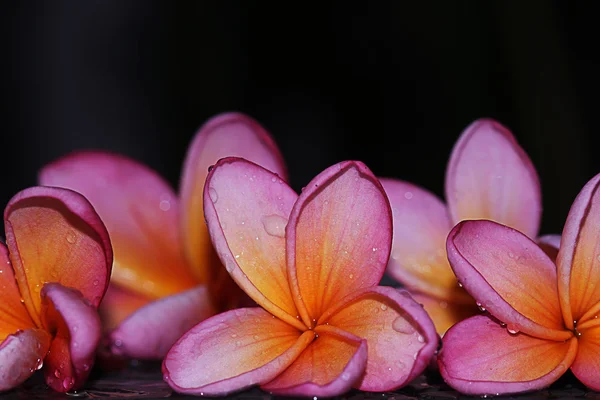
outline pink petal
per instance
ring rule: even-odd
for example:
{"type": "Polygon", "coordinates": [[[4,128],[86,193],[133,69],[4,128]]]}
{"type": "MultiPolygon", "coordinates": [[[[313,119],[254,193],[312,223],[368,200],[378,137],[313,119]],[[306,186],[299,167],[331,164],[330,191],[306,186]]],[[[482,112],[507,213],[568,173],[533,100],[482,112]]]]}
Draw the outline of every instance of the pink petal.
{"type": "Polygon", "coordinates": [[[573,321],[580,323],[591,318],[600,311],[600,286],[595,283],[600,281],[600,248],[598,244],[600,240],[600,194],[598,190],[600,183],[600,175],[597,175],[586,184],[575,200],[569,212],[562,235],[560,250],[557,257],[558,283],[561,304],[565,322],[568,329],[573,329],[573,321]]]}
{"type": "Polygon", "coordinates": [[[379,392],[393,390],[402,387],[424,371],[437,348],[438,336],[432,321],[422,307],[412,299],[408,292],[388,287],[374,287],[353,294],[329,310],[320,318],[318,323],[334,326],[366,340],[368,344],[368,361],[365,375],[357,388],[362,390],[379,392]]]}
{"type": "Polygon", "coordinates": [[[45,374],[47,384],[55,390],[60,392],[64,392],[81,387],[87,378],[95,359],[95,352],[101,337],[101,324],[96,308],[76,290],[54,283],[47,283],[41,292],[42,302],[42,321],[46,329],[50,332],[55,332],[48,355],[45,360],[45,374]]]}
{"type": "Polygon", "coordinates": [[[390,275],[412,290],[421,292],[444,300],[459,303],[469,303],[473,300],[464,290],[458,287],[456,278],[449,265],[446,256],[445,241],[452,227],[446,205],[430,192],[409,183],[392,179],[380,179],[389,199],[393,215],[393,237],[392,252],[387,271],[390,275]]]}
{"type": "Polygon", "coordinates": [[[283,373],[270,382],[261,386],[262,389],[276,395],[314,397],[331,397],[340,395],[351,389],[354,385],[359,383],[367,363],[367,344],[365,340],[340,330],[322,325],[314,330],[319,336],[302,353],[283,373]]]}
{"type": "Polygon", "coordinates": [[[544,252],[549,256],[552,261],[556,262],[556,258],[558,254],[559,248],[560,248],[561,236],[556,234],[548,234],[537,238],[537,243],[544,252]]]}
{"type": "Polygon", "coordinates": [[[309,183],[294,206],[286,230],[287,265],[291,288],[301,316],[305,324],[311,327],[319,316],[333,304],[353,292],[378,285],[389,259],[392,235],[392,217],[389,203],[380,183],[365,165],[356,161],[348,161],[334,165],[321,173],[309,183]]]}
{"type": "Polygon", "coordinates": [[[202,286],[152,302],[133,313],[114,331],[109,336],[112,354],[138,359],[162,359],[177,340],[186,332],[194,326],[208,317],[214,315],[214,310],[211,303],[207,288],[202,286]]]}
{"type": "Polygon", "coordinates": [[[482,119],[476,121],[467,127],[454,147],[447,170],[446,181],[446,195],[453,222],[469,219],[489,219],[514,228],[533,238],[537,235],[541,213],[541,197],[538,176],[528,156],[518,144],[508,129],[494,120],[482,119]]]}
{"type": "Polygon", "coordinates": [[[6,207],[4,215],[6,234],[6,240],[11,260],[22,297],[31,317],[39,324],[40,292],[43,285],[48,282],[55,282],[79,290],[92,305],[97,307],[104,295],[109,281],[113,259],[111,245],[107,231],[91,204],[80,194],[69,190],[51,187],[33,187],[24,190],[14,196],[6,207]]]}
{"type": "Polygon", "coordinates": [[[214,256],[213,249],[203,215],[203,190],[209,167],[222,158],[230,156],[244,158],[259,165],[277,174],[285,180],[287,176],[283,159],[275,143],[266,130],[250,117],[240,113],[225,113],[213,117],[201,127],[189,147],[183,169],[180,186],[182,206],[180,218],[184,248],[188,259],[201,282],[212,282],[223,268],[219,263],[209,262],[214,256]]]}
{"type": "Polygon", "coordinates": [[[23,331],[19,331],[6,337],[0,344],[0,392],[14,388],[22,383],[43,365],[43,360],[48,350],[51,338],[46,331],[39,329],[28,329],[23,331]]]}
{"type": "Polygon", "coordinates": [[[439,367],[443,378],[450,386],[464,394],[479,395],[518,393],[538,390],[548,386],[559,378],[571,365],[577,351],[577,341],[574,337],[567,341],[555,341],[536,338],[522,333],[510,334],[505,328],[488,316],[474,316],[457,324],[447,332],[443,339],[443,346],[438,358],[439,367]]]}
{"type": "Polygon", "coordinates": [[[302,330],[302,324],[295,318],[298,314],[289,288],[285,262],[285,228],[290,211],[297,197],[291,188],[276,175],[257,165],[239,158],[227,158],[219,161],[207,178],[204,195],[205,215],[213,242],[221,260],[232,277],[249,296],[268,311],[302,330]]]}
{"type": "Polygon", "coordinates": [[[595,326],[588,329],[584,329],[578,332],[581,334],[578,338],[579,345],[576,357],[571,367],[572,372],[580,381],[590,388],[596,391],[600,391],[600,326],[594,321],[595,326]]]}
{"type": "Polygon", "coordinates": [[[251,386],[268,382],[285,370],[314,339],[314,333],[310,331],[303,333],[260,308],[246,308],[229,311],[210,318],[188,331],[170,350],[163,363],[164,378],[174,390],[180,393],[207,395],[223,395],[242,390],[251,386]]]}
{"type": "Polygon", "coordinates": [[[486,220],[460,222],[448,235],[447,250],[450,263],[459,280],[480,305],[485,308],[494,316],[509,325],[508,329],[521,331],[537,337],[564,341],[573,335],[569,332],[564,330],[558,298],[555,266],[545,253],[525,235],[511,228],[486,220]]]}

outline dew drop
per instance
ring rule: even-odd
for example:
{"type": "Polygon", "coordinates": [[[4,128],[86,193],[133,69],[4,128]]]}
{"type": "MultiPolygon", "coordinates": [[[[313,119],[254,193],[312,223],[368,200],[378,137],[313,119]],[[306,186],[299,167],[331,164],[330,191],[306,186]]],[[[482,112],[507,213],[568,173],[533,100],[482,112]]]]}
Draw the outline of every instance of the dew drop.
{"type": "Polygon", "coordinates": [[[61,376],[61,374],[59,370],[57,368],[54,373],[54,375],[56,378],[60,378],[61,376]]]}
{"type": "Polygon", "coordinates": [[[383,304],[382,303],[380,307],[382,311],[388,310],[386,309],[388,308],[387,305],[383,304]]]}
{"type": "Polygon", "coordinates": [[[239,346],[237,347],[241,346],[241,341],[236,341],[236,346],[239,346]]]}
{"type": "Polygon", "coordinates": [[[463,285],[459,280],[458,285],[458,287],[462,288],[463,286],[463,285]]]}
{"type": "Polygon", "coordinates": [[[509,325],[506,328],[509,334],[514,335],[518,334],[519,332],[519,330],[514,327],[509,325]]]}
{"type": "Polygon", "coordinates": [[[98,286],[99,282],[99,280],[94,280],[93,283],[94,286],[98,286]]]}
{"type": "Polygon", "coordinates": [[[445,301],[441,301],[440,304],[439,304],[442,309],[447,309],[448,305],[449,304],[445,301]]]}
{"type": "Polygon", "coordinates": [[[477,306],[481,312],[485,312],[486,310],[486,308],[479,302],[476,303],[477,306]]]}
{"type": "Polygon", "coordinates": [[[43,359],[38,358],[36,364],[35,370],[40,370],[43,366],[43,359]]]}
{"type": "Polygon", "coordinates": [[[405,199],[409,200],[413,198],[413,193],[409,191],[407,193],[406,191],[404,195],[405,199]]]}
{"type": "Polygon", "coordinates": [[[159,206],[160,210],[164,211],[168,211],[171,207],[170,201],[168,200],[161,200],[159,204],[159,206]]]}
{"type": "Polygon", "coordinates": [[[74,232],[73,231],[69,231],[71,232],[67,233],[66,239],[68,243],[72,244],[76,243],[77,239],[77,238],[74,232]]]}
{"type": "Polygon", "coordinates": [[[269,215],[262,218],[262,222],[266,232],[271,236],[285,238],[285,230],[288,220],[278,215],[269,215]]]}
{"type": "Polygon", "coordinates": [[[259,336],[257,335],[255,335],[253,336],[255,340],[258,340],[259,338],[259,336]]]}
{"type": "Polygon", "coordinates": [[[424,343],[425,341],[424,337],[423,336],[419,334],[417,338],[418,342],[420,343],[424,343]]]}
{"type": "Polygon", "coordinates": [[[342,380],[347,381],[350,379],[350,374],[346,372],[344,372],[343,374],[342,372],[341,378],[342,380]]]}
{"type": "Polygon", "coordinates": [[[213,170],[215,166],[214,165],[210,165],[208,168],[208,172],[211,172],[213,170]]]}
{"type": "Polygon", "coordinates": [[[233,333],[235,334],[231,334],[232,339],[233,338],[236,338],[237,336],[237,334],[233,333]]]}
{"type": "Polygon", "coordinates": [[[392,324],[392,328],[397,332],[405,334],[411,334],[415,332],[415,330],[413,326],[405,319],[401,317],[397,317],[393,322],[392,324]]]}
{"type": "Polygon", "coordinates": [[[377,247],[373,247],[372,250],[374,252],[375,252],[379,249],[377,247]]]}
{"type": "Polygon", "coordinates": [[[71,377],[65,377],[63,381],[63,387],[68,390],[71,388],[74,382],[74,379],[71,377]]]}
{"type": "Polygon", "coordinates": [[[215,189],[211,187],[208,191],[209,192],[209,196],[212,202],[215,203],[218,201],[218,195],[215,189]]]}

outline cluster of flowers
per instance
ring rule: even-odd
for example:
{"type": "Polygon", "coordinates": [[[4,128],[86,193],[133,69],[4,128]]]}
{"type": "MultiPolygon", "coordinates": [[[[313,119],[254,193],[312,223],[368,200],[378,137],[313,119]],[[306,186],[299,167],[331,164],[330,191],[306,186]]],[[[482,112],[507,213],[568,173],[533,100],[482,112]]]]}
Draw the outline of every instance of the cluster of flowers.
{"type": "Polygon", "coordinates": [[[164,379],[178,392],[201,395],[223,395],[257,385],[269,392],[282,395],[335,396],[353,388],[368,391],[388,391],[403,387],[435,360],[444,379],[457,390],[471,395],[532,391],[548,386],[569,369],[591,389],[600,389],[600,210],[600,175],[588,182],[574,202],[561,235],[537,237],[541,212],[540,183],[531,162],[506,128],[491,120],[477,120],[464,131],[452,153],[446,175],[447,205],[423,188],[393,179],[379,179],[360,161],[347,161],[331,166],[312,180],[298,196],[286,182],[286,170],[278,149],[266,131],[251,118],[237,113],[219,115],[203,125],[191,145],[184,164],[179,197],[153,170],[122,156],[97,152],[78,152],[44,167],[39,176],[41,186],[22,190],[5,208],[6,245],[0,245],[0,391],[14,388],[43,367],[47,385],[61,393],[83,386],[96,356],[163,360],[164,379]],[[378,286],[385,270],[411,291],[378,286]]]}

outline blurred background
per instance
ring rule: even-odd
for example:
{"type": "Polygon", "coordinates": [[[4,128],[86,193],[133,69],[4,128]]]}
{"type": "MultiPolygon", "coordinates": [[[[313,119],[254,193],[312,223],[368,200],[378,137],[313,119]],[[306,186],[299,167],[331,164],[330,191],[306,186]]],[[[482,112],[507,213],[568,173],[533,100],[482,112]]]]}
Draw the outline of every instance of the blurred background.
{"type": "Polygon", "coordinates": [[[541,178],[544,207],[542,233],[560,232],[571,203],[583,184],[600,170],[599,138],[592,120],[597,108],[599,54],[591,43],[598,17],[581,3],[548,1],[508,2],[365,2],[351,5],[346,2],[327,2],[313,7],[302,4],[245,1],[193,2],[101,1],[72,1],[3,3],[0,21],[2,56],[0,64],[1,132],[3,159],[0,199],[2,206],[19,190],[35,184],[37,171],[47,163],[74,150],[96,148],[123,153],[149,165],[177,186],[185,150],[199,125],[219,112],[237,110],[253,116],[273,134],[287,162],[293,187],[299,189],[324,168],[343,159],[361,159],[379,176],[396,177],[416,183],[442,196],[445,167],[453,145],[463,128],[479,117],[493,117],[510,128],[533,161],[541,178]]]}

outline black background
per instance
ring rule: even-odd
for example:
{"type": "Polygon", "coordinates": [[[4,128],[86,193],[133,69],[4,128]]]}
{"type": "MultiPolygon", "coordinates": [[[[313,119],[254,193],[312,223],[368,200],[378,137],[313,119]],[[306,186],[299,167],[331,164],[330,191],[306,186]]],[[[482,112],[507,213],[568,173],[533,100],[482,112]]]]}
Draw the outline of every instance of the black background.
{"type": "Polygon", "coordinates": [[[234,110],[245,112],[260,121],[274,136],[287,162],[293,187],[298,190],[323,168],[345,159],[361,159],[378,175],[406,179],[442,195],[445,168],[452,146],[463,129],[478,117],[494,117],[510,128],[532,159],[541,178],[544,207],[542,233],[560,232],[571,202],[586,181],[600,171],[599,142],[594,121],[599,89],[598,69],[597,14],[581,2],[519,1],[359,2],[166,2],[85,0],[75,1],[2,3],[0,19],[1,48],[0,75],[2,175],[0,201],[3,205],[19,190],[35,184],[37,171],[46,163],[79,148],[99,148],[123,153],[150,165],[176,186],[186,148],[199,125],[216,113],[234,110]]]}

